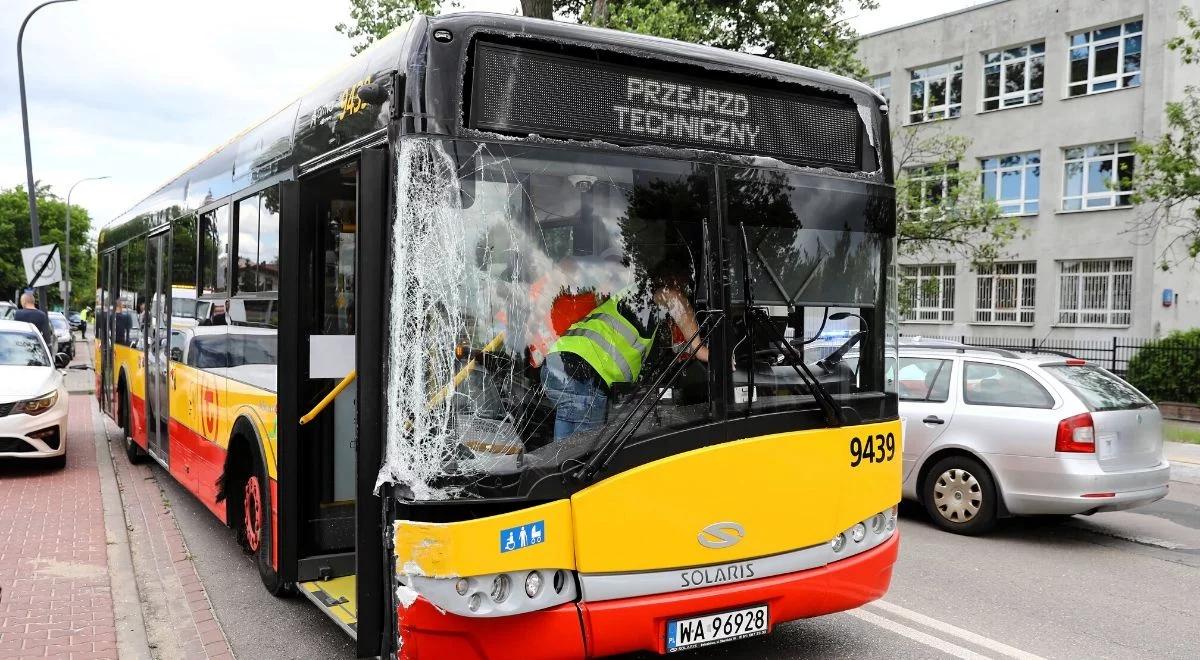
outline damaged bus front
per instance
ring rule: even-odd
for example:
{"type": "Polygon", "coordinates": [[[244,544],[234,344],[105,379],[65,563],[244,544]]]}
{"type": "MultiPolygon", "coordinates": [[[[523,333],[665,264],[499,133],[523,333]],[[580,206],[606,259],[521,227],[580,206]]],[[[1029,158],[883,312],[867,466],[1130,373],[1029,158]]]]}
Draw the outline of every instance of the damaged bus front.
{"type": "Polygon", "coordinates": [[[631,35],[510,18],[462,15],[420,23],[404,76],[404,115],[394,136],[395,210],[388,237],[390,268],[379,302],[387,319],[377,366],[383,386],[384,459],[377,486],[387,500],[397,632],[392,642],[402,657],[591,657],[641,650],[664,653],[768,633],[781,622],[854,608],[885,593],[898,548],[895,507],[900,497],[901,428],[884,356],[896,341],[893,271],[894,204],[882,101],[861,85],[829,75],[748,56],[631,35]]]}

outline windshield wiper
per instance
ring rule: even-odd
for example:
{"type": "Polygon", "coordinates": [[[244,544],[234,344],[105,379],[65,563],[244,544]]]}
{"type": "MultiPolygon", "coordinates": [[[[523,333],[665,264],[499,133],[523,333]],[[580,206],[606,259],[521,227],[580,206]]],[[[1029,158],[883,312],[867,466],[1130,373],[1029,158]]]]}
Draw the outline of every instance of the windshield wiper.
{"type": "Polygon", "coordinates": [[[827,423],[831,426],[845,426],[845,419],[840,407],[804,362],[803,357],[774,324],[766,317],[766,312],[756,307],[754,303],[749,268],[749,244],[744,224],[739,222],[742,244],[743,295],[746,308],[745,320],[748,338],[750,342],[751,359],[748,368],[747,416],[749,416],[755,396],[754,336],[753,331],[754,326],[760,324],[769,330],[770,337],[790,359],[790,365],[810,391],[825,415],[827,423]]]}
{"type": "MultiPolygon", "coordinates": [[[[658,375],[654,382],[649,385],[638,402],[613,430],[609,437],[592,456],[575,474],[582,481],[589,481],[616,456],[661,399],[667,388],[671,387],[687,366],[696,359],[696,350],[689,350],[685,359],[675,361],[658,375]],[[631,424],[632,419],[640,412],[636,423],[631,424]]],[[[702,346],[708,335],[707,330],[710,326],[714,327],[722,321],[724,313],[720,310],[700,312],[704,317],[696,331],[683,345],[690,348],[699,337],[702,346]]]]}

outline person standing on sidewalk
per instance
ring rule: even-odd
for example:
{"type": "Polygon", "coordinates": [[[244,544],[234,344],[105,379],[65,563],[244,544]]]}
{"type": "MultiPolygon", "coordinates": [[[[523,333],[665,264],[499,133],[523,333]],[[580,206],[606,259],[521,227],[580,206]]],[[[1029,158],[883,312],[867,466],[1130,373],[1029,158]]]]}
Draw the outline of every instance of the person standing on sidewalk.
{"type": "Polygon", "coordinates": [[[36,307],[34,296],[29,292],[24,292],[20,298],[21,308],[14,313],[13,320],[26,322],[35,326],[42,335],[52,355],[57,352],[57,343],[55,335],[46,313],[36,307]]]}

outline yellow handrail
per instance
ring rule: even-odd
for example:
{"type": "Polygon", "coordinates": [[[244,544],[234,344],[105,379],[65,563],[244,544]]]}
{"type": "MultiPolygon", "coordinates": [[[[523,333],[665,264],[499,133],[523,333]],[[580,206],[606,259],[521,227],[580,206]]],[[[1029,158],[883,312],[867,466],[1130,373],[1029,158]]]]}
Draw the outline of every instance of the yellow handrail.
{"type": "MultiPolygon", "coordinates": [[[[471,358],[455,375],[451,383],[444,386],[429,400],[428,407],[432,408],[437,405],[472,372],[477,365],[477,359],[471,358]]],[[[504,331],[501,331],[481,349],[480,353],[488,353],[493,351],[503,343],[505,335],[504,331]]]]}
{"type": "Polygon", "coordinates": [[[356,370],[351,370],[332,390],[305,415],[300,418],[300,426],[305,425],[311,421],[325,409],[348,385],[356,379],[357,375],[356,370]]]}
{"type": "MultiPolygon", "coordinates": [[[[356,379],[357,374],[356,370],[352,370],[319,402],[306,414],[300,418],[300,425],[305,425],[318,415],[352,382],[356,379]]],[[[432,408],[438,404],[472,372],[479,362],[475,358],[471,358],[454,376],[452,382],[441,388],[430,400],[428,406],[432,408]]],[[[505,334],[502,330],[480,351],[484,353],[492,352],[503,343],[505,334]]]]}

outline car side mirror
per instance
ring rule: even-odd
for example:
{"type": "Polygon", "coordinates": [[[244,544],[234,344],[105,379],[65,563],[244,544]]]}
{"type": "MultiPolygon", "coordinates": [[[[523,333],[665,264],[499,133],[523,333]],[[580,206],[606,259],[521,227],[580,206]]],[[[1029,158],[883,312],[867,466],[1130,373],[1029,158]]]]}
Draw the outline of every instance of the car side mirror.
{"type": "Polygon", "coordinates": [[[56,368],[66,368],[70,363],[71,359],[69,355],[65,353],[60,352],[55,355],[54,361],[56,368]]]}

